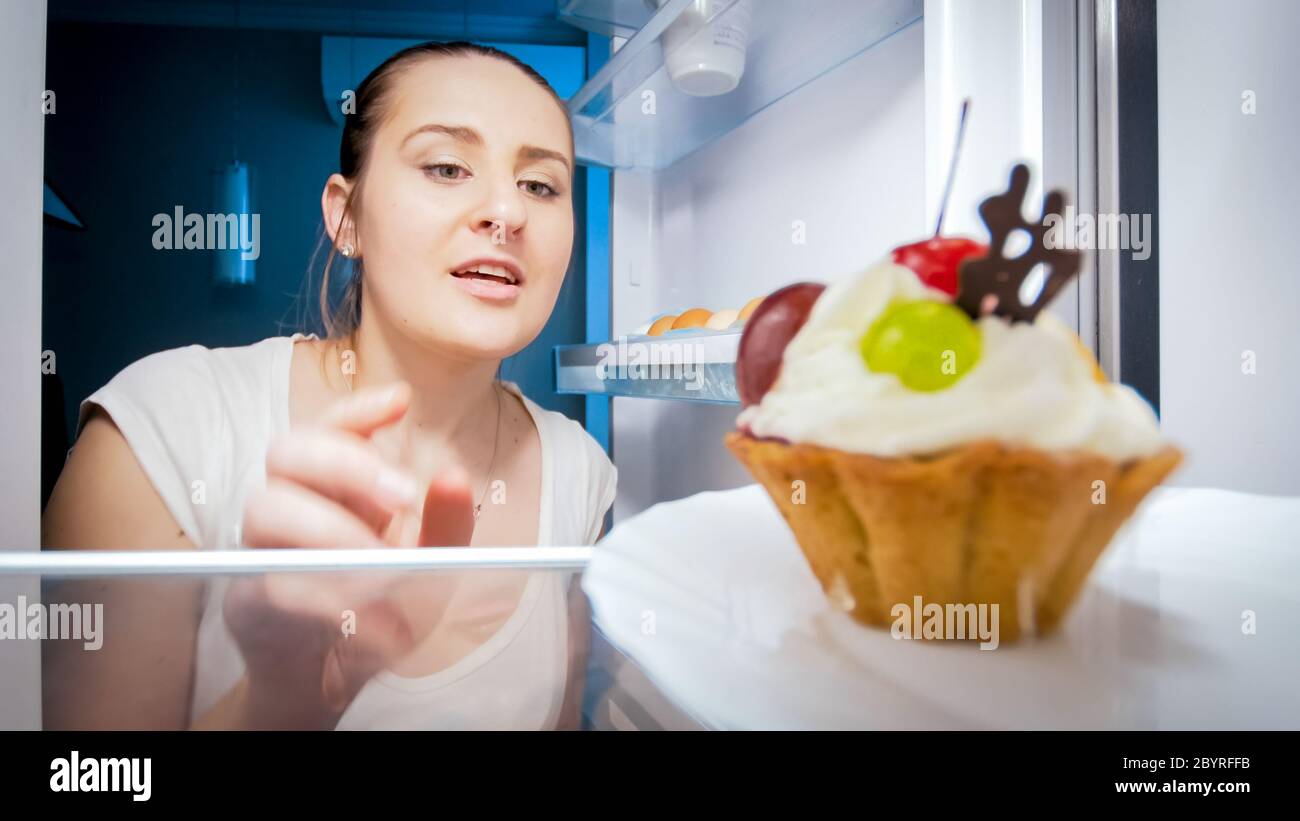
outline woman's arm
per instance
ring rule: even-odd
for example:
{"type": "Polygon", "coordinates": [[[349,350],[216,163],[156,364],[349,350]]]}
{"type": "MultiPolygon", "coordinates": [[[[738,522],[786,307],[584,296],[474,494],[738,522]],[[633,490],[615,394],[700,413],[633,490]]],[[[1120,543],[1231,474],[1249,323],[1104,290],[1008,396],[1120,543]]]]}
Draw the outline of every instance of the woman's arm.
{"type": "MultiPolygon", "coordinates": [[[[43,717],[45,729],[182,728],[188,726],[195,643],[202,607],[203,582],[179,577],[144,579],[122,577],[67,580],[46,588],[46,601],[103,605],[100,649],[87,650],[80,641],[46,640],[43,647],[43,717]]],[[[106,412],[96,407],[84,428],[53,491],[42,519],[42,549],[180,550],[194,548],[150,482],[121,433],[106,412]]]]}

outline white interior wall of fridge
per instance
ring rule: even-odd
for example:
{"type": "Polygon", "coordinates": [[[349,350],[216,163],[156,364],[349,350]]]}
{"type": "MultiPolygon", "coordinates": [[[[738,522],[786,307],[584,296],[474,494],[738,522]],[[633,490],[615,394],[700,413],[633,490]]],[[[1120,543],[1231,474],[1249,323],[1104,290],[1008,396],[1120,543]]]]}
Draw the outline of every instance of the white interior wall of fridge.
{"type": "MultiPolygon", "coordinates": [[[[1005,188],[1011,165],[1024,160],[1034,172],[1025,213],[1041,204],[1042,190],[1059,187],[1087,202],[1092,160],[1079,136],[1090,123],[1078,101],[1086,94],[1086,44],[1092,1],[1024,0],[925,0],[924,17],[753,116],[735,130],[661,171],[615,171],[612,210],[611,324],[614,336],[627,335],[658,312],[741,307],[747,300],[798,280],[840,282],[882,258],[893,246],[931,234],[953,147],[961,100],[973,100],[966,141],[958,168],[944,233],[987,237],[975,209],[982,198],[1005,188]]],[[[739,408],[615,397],[612,412],[612,451],[620,470],[615,522],[660,502],[752,482],[721,442],[739,408]]],[[[1096,349],[1095,276],[1086,264],[1084,275],[1060,295],[1051,309],[1096,349]]]]}
{"type": "Polygon", "coordinates": [[[1296,316],[1300,308],[1300,273],[1291,244],[1296,194],[1300,189],[1300,164],[1294,156],[1300,129],[1300,56],[1293,39],[1300,26],[1300,5],[1288,0],[1258,0],[1247,13],[1233,4],[1197,0],[1158,4],[1157,20],[1159,142],[1160,374],[1162,421],[1165,432],[1189,453],[1186,464],[1175,477],[1176,483],[1270,494],[1300,494],[1300,435],[1295,424],[1300,411],[1300,388],[1292,358],[1297,343],[1296,316]]]}
{"type": "MultiPolygon", "coordinates": [[[[798,280],[836,281],[854,275],[904,239],[922,236],[929,220],[925,202],[925,68],[923,24],[917,22],[762,111],[734,131],[662,171],[615,171],[612,217],[612,332],[626,335],[657,312],[703,307],[713,310],[740,307],[751,298],[798,280]]],[[[738,407],[617,398],[612,409],[614,458],[620,472],[615,521],[660,501],[746,484],[753,481],[722,444],[724,433],[733,427],[738,407]]]]}

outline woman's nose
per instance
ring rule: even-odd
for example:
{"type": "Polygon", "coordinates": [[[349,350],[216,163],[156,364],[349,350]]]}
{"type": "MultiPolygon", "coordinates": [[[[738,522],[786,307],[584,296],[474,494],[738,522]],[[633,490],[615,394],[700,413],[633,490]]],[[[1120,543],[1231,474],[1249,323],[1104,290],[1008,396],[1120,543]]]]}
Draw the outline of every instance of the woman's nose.
{"type": "Polygon", "coordinates": [[[522,193],[512,180],[510,183],[496,183],[490,187],[474,218],[475,230],[489,235],[493,244],[504,245],[513,240],[526,223],[527,215],[522,193]]]}

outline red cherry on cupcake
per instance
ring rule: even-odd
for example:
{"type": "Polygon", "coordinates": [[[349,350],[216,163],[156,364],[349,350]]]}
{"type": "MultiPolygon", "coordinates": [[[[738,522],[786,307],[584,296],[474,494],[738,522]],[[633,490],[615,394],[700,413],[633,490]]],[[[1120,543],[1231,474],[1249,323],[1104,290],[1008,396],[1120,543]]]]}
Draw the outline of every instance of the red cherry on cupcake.
{"type": "Polygon", "coordinates": [[[758,403],[774,383],[779,375],[783,354],[789,342],[804,324],[814,304],[825,288],[824,284],[804,282],[784,287],[766,297],[747,320],[739,345],[735,369],[738,393],[743,407],[758,403]]]}
{"type": "Polygon", "coordinates": [[[961,262],[971,257],[988,255],[987,246],[974,240],[957,237],[933,237],[923,241],[894,248],[893,261],[912,270],[927,286],[935,288],[955,297],[958,291],[959,269],[961,262]]]}

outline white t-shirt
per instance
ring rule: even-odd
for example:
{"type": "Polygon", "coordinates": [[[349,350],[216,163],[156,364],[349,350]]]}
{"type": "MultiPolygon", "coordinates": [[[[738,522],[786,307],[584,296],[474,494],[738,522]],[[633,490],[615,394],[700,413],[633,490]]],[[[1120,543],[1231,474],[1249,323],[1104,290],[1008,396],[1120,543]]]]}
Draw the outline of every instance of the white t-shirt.
{"type": "MultiPolygon", "coordinates": [[[[239,530],[245,501],[251,492],[265,485],[265,456],[271,440],[289,429],[289,381],[294,341],[314,337],[296,333],[291,337],[273,337],[248,346],[211,349],[197,345],[157,352],[131,364],[80,404],[78,435],[94,403],[104,408],[118,426],[144,471],[186,536],[200,549],[242,549],[239,530]]],[[[516,610],[496,633],[462,660],[431,676],[404,679],[386,670],[368,682],[340,720],[339,728],[407,729],[488,728],[539,729],[554,726],[561,705],[567,673],[566,573],[540,570],[530,575],[516,610]]],[[[503,382],[525,405],[539,434],[542,457],[538,545],[573,546],[594,544],[615,494],[617,472],[602,449],[579,424],[559,413],[543,409],[521,394],[515,383],[503,382]]],[[[225,579],[209,585],[197,642],[191,717],[207,711],[243,674],[243,661],[221,615],[225,579]]]]}

